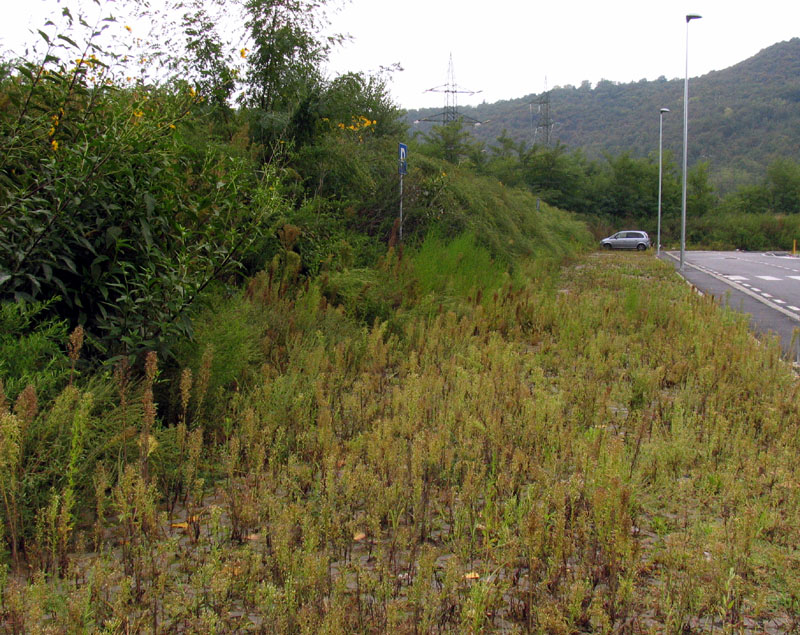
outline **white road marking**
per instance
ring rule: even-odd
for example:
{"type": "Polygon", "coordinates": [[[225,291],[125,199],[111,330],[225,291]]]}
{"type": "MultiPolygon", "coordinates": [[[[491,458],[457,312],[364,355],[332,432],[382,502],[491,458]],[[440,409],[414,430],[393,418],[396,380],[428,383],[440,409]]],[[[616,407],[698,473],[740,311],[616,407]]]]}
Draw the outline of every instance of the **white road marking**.
{"type": "Polygon", "coordinates": [[[758,292],[760,293],[761,291],[762,290],[753,286],[751,287],[750,287],[752,291],[758,292]]]}
{"type": "Polygon", "coordinates": [[[755,276],[758,278],[767,281],[778,281],[781,279],[780,278],[769,276],[755,276]]]}
{"type": "Polygon", "coordinates": [[[778,299],[774,299],[773,301],[778,304],[786,304],[786,302],[782,300],[778,299]]]}
{"type": "Polygon", "coordinates": [[[773,296],[771,294],[764,292],[763,291],[762,296],[768,298],[773,298],[773,296]]]}
{"type": "Polygon", "coordinates": [[[729,279],[735,281],[744,281],[748,280],[748,278],[743,276],[735,275],[728,275],[730,276],[725,276],[729,279]]]}
{"type": "Polygon", "coordinates": [[[800,280],[800,276],[788,276],[788,278],[796,280],[800,280]]]}
{"type": "Polygon", "coordinates": [[[800,311],[800,307],[798,307],[791,305],[787,305],[787,308],[791,310],[798,311],[800,311]]]}

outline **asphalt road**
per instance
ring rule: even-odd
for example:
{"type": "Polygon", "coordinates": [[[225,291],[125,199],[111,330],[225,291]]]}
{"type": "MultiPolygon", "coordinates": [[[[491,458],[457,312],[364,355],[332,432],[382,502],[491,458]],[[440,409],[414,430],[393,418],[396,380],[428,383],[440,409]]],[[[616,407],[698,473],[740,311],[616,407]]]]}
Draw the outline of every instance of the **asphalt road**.
{"type": "MultiPolygon", "coordinates": [[[[800,258],[784,252],[739,252],[685,251],[683,277],[702,292],[713,296],[724,305],[749,315],[751,328],[758,333],[777,335],[786,356],[793,362],[800,362],[800,332],[795,338],[795,330],[800,331],[800,258]]],[[[679,252],[662,252],[661,258],[679,268],[679,252]]]]}

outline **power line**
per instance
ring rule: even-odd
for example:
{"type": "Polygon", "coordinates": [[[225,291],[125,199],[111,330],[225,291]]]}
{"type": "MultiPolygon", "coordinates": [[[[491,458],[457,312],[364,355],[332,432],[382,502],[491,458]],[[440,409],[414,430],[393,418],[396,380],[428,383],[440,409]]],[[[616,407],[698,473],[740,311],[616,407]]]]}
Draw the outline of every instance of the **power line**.
{"type": "Polygon", "coordinates": [[[468,120],[477,125],[485,123],[459,112],[457,103],[459,94],[473,95],[481,93],[481,90],[475,91],[462,88],[457,85],[455,81],[455,77],[452,54],[450,54],[449,62],[447,82],[442,85],[428,89],[423,92],[441,92],[445,94],[445,103],[443,111],[435,115],[418,120],[418,121],[439,122],[446,124],[452,121],[463,120],[468,120]]]}

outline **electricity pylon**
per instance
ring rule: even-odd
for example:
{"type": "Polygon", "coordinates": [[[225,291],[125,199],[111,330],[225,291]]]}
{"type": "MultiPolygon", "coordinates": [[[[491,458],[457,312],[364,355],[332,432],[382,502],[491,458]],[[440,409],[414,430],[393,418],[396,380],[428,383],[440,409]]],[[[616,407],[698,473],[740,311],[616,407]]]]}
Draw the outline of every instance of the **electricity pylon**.
{"type": "Polygon", "coordinates": [[[424,92],[443,92],[445,95],[445,104],[443,112],[437,114],[418,121],[428,121],[439,122],[446,124],[452,121],[463,120],[467,120],[475,124],[480,124],[481,122],[471,117],[464,115],[458,111],[457,100],[459,94],[475,95],[483,91],[476,91],[468,90],[458,86],[455,81],[452,53],[451,52],[449,62],[447,82],[442,85],[428,89],[424,92]]]}

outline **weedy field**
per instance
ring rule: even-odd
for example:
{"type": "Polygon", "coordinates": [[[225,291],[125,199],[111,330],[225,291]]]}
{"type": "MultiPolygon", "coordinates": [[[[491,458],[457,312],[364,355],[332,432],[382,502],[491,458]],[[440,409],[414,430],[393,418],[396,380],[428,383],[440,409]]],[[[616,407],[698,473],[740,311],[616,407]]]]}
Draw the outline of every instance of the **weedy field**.
{"type": "MultiPolygon", "coordinates": [[[[774,342],[756,342],[742,318],[693,293],[665,264],[638,254],[592,254],[560,268],[532,265],[467,296],[422,295],[370,328],[359,327],[320,282],[292,292],[265,272],[218,310],[198,336],[213,341],[175,386],[164,386],[152,355],[142,385],[126,382],[125,368],[88,386],[67,388],[49,404],[37,404],[34,393],[2,406],[2,508],[26,552],[7,554],[10,564],[0,576],[0,628],[11,633],[56,632],[472,633],[485,632],[787,632],[800,630],[800,385],[774,342]],[[25,493],[34,490],[26,478],[58,451],[69,475],[62,490],[49,490],[35,515],[25,493]],[[173,412],[177,425],[161,423],[165,411],[173,412]]],[[[401,265],[389,263],[385,271],[403,292],[401,265]]]]}

